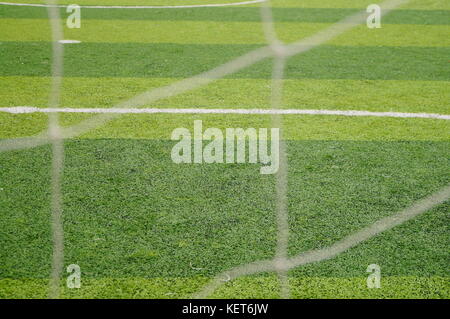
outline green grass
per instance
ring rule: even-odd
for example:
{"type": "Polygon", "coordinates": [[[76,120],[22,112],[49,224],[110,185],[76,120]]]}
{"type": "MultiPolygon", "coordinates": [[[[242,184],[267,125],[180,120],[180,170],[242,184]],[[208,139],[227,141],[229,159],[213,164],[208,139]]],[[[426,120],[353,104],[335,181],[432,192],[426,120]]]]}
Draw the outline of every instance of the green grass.
{"type": "MultiPolygon", "coordinates": [[[[117,139],[101,140],[74,140],[66,143],[66,159],[64,187],[65,262],[81,264],[85,279],[138,277],[151,278],[168,278],[208,276],[244,263],[273,256],[276,236],[273,212],[274,181],[272,177],[258,175],[258,167],[254,165],[175,165],[170,160],[170,151],[174,142],[117,139]],[[205,269],[200,272],[191,268],[191,264],[205,269]]],[[[289,210],[291,230],[290,254],[327,245],[405,206],[448,183],[448,142],[311,142],[289,142],[289,210]]],[[[3,260],[8,261],[1,269],[1,278],[46,278],[50,268],[49,203],[49,171],[50,153],[48,147],[34,150],[1,154],[2,211],[15,213],[2,221],[3,260]],[[30,190],[29,184],[40,186],[30,190]]],[[[314,277],[332,277],[347,278],[364,276],[365,266],[375,262],[381,264],[386,276],[447,277],[448,207],[444,205],[415,220],[370,241],[332,260],[303,267],[293,272],[293,278],[314,277]]],[[[124,294],[131,298],[132,290],[124,294]]]]}
{"type": "MultiPolygon", "coordinates": [[[[81,29],[71,29],[65,30],[65,37],[77,39],[84,42],[132,43],[182,43],[189,44],[193,43],[218,44],[245,44],[252,43],[264,45],[266,41],[263,34],[260,22],[184,21],[148,21],[112,20],[86,20],[81,29]],[[224,35],[217,38],[218,32],[224,35]],[[149,30],[143,33],[139,30],[149,30]]],[[[444,47],[449,45],[450,41],[445,36],[450,28],[436,25],[418,25],[411,28],[411,24],[386,24],[384,28],[371,30],[368,35],[366,27],[362,26],[331,41],[329,44],[349,46],[410,46],[444,47]]],[[[4,33],[0,35],[0,40],[7,41],[49,41],[50,27],[47,20],[41,19],[5,19],[0,20],[0,25],[4,33]]],[[[317,23],[295,22],[282,22],[275,24],[279,38],[288,43],[294,42],[303,37],[309,36],[331,25],[321,21],[317,23]]]]}
{"type": "MultiPolygon", "coordinates": [[[[270,116],[236,115],[158,115],[125,115],[65,143],[65,164],[63,177],[64,265],[79,264],[82,272],[82,289],[66,289],[64,268],[61,280],[62,298],[187,298],[220,273],[238,265],[273,257],[276,249],[275,176],[259,174],[259,164],[174,164],[169,155],[175,142],[169,140],[173,128],[192,127],[194,119],[203,119],[203,127],[271,127],[270,116]]],[[[322,116],[283,116],[288,163],[289,256],[309,250],[326,247],[384,217],[389,216],[450,183],[450,123],[442,120],[322,116]]],[[[82,10],[82,29],[64,29],[65,38],[81,40],[81,44],[64,46],[64,72],[61,107],[111,107],[149,89],[160,87],[203,72],[265,44],[257,5],[238,7],[167,10],[82,10]]],[[[285,75],[282,108],[420,112],[449,114],[449,1],[437,0],[414,0],[383,18],[383,29],[371,30],[362,25],[305,54],[288,59],[285,75]]],[[[288,272],[293,298],[449,298],[449,201],[418,217],[373,238],[329,260],[302,266],[288,272]],[[367,266],[374,263],[381,266],[382,289],[366,289],[367,266]]],[[[50,186],[51,146],[44,146],[27,150],[0,153],[0,298],[47,298],[51,266],[50,186]]],[[[0,97],[0,107],[25,105],[47,107],[51,81],[51,56],[50,29],[45,8],[0,6],[0,97]]],[[[270,108],[272,60],[268,59],[193,91],[145,105],[149,107],[270,108]]],[[[277,0],[273,1],[276,32],[287,43],[307,37],[372,3],[368,0],[277,0]]],[[[221,298],[279,298],[279,283],[274,273],[265,273],[239,278],[221,286],[211,296],[221,298]]],[[[48,128],[48,116],[41,114],[12,115],[0,112],[0,144],[3,139],[34,135],[48,128]]],[[[167,5],[198,4],[201,0],[129,0],[126,5],[167,5]]],[[[59,117],[63,126],[74,125],[92,115],[64,114],[59,117]]],[[[123,0],[78,0],[81,5],[124,4],[123,0]]],[[[211,3],[232,2],[227,0],[207,0],[211,3]]]]}
{"type": "MultiPolygon", "coordinates": [[[[300,2],[296,0],[272,0],[271,2],[273,7],[316,8],[364,8],[373,3],[371,0],[325,0],[318,3],[317,0],[306,0],[300,2]]],[[[241,2],[236,0],[210,0],[206,1],[196,0],[132,0],[127,1],[126,5],[184,5],[204,3],[224,3],[241,2]]],[[[438,9],[449,10],[450,6],[446,0],[412,0],[403,6],[406,8],[422,9],[427,10],[438,9]]],[[[79,0],[79,5],[124,5],[123,0],[79,0]]],[[[28,0],[28,3],[45,3],[45,0],[28,0]]],[[[71,4],[71,2],[67,0],[60,0],[59,3],[64,4],[71,4]]],[[[7,2],[23,3],[22,0],[11,0],[7,2]]],[[[251,5],[252,8],[258,5],[251,5]]]]}
{"type": "MultiPolygon", "coordinates": [[[[198,22],[202,21],[239,22],[261,22],[260,8],[256,7],[243,7],[238,7],[199,8],[191,9],[175,9],[171,10],[161,9],[123,10],[108,9],[100,10],[83,10],[83,19],[86,19],[88,24],[90,19],[105,20],[144,20],[168,22],[183,21],[194,21],[198,22]]],[[[332,23],[337,22],[349,15],[359,12],[361,8],[330,8],[326,9],[310,8],[273,8],[273,15],[276,22],[315,23],[332,23]]],[[[402,9],[396,11],[385,18],[384,22],[390,24],[445,25],[449,25],[447,10],[422,10],[402,9]]],[[[46,8],[12,7],[0,7],[0,13],[2,17],[8,17],[26,19],[48,19],[46,8]]],[[[64,9],[61,9],[60,13],[62,17],[68,16],[64,9]]]]}
{"type": "MultiPolygon", "coordinates": [[[[65,76],[70,77],[164,77],[190,77],[215,67],[258,47],[254,45],[156,44],[120,43],[84,43],[65,49],[65,76]],[[130,62],[129,57],[134,57],[130,62]]],[[[450,67],[447,60],[450,48],[422,47],[352,47],[324,45],[302,55],[290,58],[287,64],[286,78],[291,79],[334,79],[399,80],[431,80],[444,81],[449,77],[450,67]],[[347,56],[352,56],[351,61],[347,56]]],[[[0,76],[50,76],[50,44],[43,44],[39,42],[5,42],[0,48],[2,68],[0,76]]],[[[272,61],[266,60],[226,77],[230,78],[271,78],[272,61]]]]}
{"type": "MultiPolygon", "coordinates": [[[[439,120],[417,119],[413,122],[407,119],[387,118],[351,118],[331,116],[286,116],[284,122],[284,138],[290,140],[323,140],[390,141],[408,140],[417,141],[448,141],[449,123],[439,120]]],[[[144,139],[169,139],[173,130],[179,127],[184,127],[192,129],[194,120],[203,120],[205,127],[214,127],[223,129],[231,127],[252,128],[267,128],[271,125],[269,116],[249,116],[231,115],[224,117],[220,115],[160,115],[127,115],[112,121],[104,126],[83,134],[83,138],[121,138],[144,139]]],[[[46,129],[47,125],[47,117],[41,114],[25,115],[18,115],[2,114],[0,118],[6,124],[1,127],[0,132],[4,138],[22,137],[37,134],[46,129]]],[[[62,126],[71,126],[91,117],[91,115],[69,114],[62,114],[61,119],[62,126]]]]}
{"type": "MultiPolygon", "coordinates": [[[[305,80],[289,79],[284,82],[285,94],[282,107],[298,109],[304,108],[323,109],[362,109],[374,111],[390,111],[446,113],[449,107],[450,93],[448,89],[448,83],[440,81],[400,81],[368,80],[305,80]]],[[[211,84],[178,96],[161,100],[147,105],[160,107],[253,108],[270,108],[270,80],[256,79],[249,81],[245,79],[222,79],[211,84]]],[[[181,79],[173,78],[104,78],[73,77],[64,79],[61,106],[70,107],[108,107],[130,98],[144,91],[173,83],[181,79]]],[[[50,81],[51,77],[31,77],[12,76],[0,78],[3,85],[0,89],[4,105],[33,105],[44,108],[47,104],[50,81]]]]}
{"type": "MultiPolygon", "coordinates": [[[[198,0],[132,0],[125,4],[120,0],[82,0],[78,2],[81,5],[97,5],[101,2],[101,5],[188,5],[197,4],[208,3],[212,4],[217,3],[221,4],[225,3],[242,2],[238,0],[210,0],[206,1],[198,0]]],[[[26,3],[39,3],[43,4],[48,3],[44,0],[32,0],[26,3]]],[[[70,4],[70,1],[63,0],[58,3],[65,4],[70,4]]],[[[12,2],[21,3],[17,0],[13,0],[8,2],[12,2]]]]}
{"type": "MultiPolygon", "coordinates": [[[[382,289],[366,289],[366,277],[354,278],[307,277],[303,278],[290,278],[292,296],[296,298],[318,298],[325,299],[346,298],[355,299],[360,298],[364,299],[371,298],[412,298],[416,299],[435,298],[450,298],[446,288],[449,280],[445,277],[422,278],[418,277],[384,277],[382,289]]],[[[83,281],[83,289],[70,289],[66,288],[65,282],[61,282],[62,298],[106,298],[110,299],[131,298],[155,298],[162,299],[189,298],[193,292],[199,289],[208,282],[209,278],[205,277],[189,278],[106,278],[83,281]]],[[[279,298],[278,278],[272,276],[239,278],[221,287],[211,296],[215,298],[279,298]]],[[[0,297],[19,298],[47,298],[48,281],[43,279],[21,279],[17,280],[5,279],[0,281],[0,287],[4,288],[0,297]]]]}

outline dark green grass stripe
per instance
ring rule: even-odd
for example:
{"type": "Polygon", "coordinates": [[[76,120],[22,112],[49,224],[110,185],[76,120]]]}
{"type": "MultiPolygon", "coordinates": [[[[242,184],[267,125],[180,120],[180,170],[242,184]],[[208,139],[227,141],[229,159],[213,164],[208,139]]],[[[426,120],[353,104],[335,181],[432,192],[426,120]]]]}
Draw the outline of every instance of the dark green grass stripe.
{"type": "Polygon", "coordinates": [[[50,209],[51,192],[50,183],[51,149],[46,147],[34,150],[28,150],[21,153],[0,154],[0,248],[0,278],[7,278],[11,276],[29,276],[37,270],[36,277],[45,277],[50,273],[51,265],[52,243],[50,221],[51,216],[50,209]]]}
{"type": "MultiPolygon", "coordinates": [[[[243,7],[213,8],[179,9],[164,10],[150,9],[146,10],[142,9],[136,10],[110,10],[106,9],[96,10],[82,9],[82,19],[102,19],[107,20],[111,19],[126,20],[155,20],[174,21],[178,20],[197,21],[230,21],[257,22],[261,21],[259,8],[243,7]]],[[[281,22],[305,22],[328,23],[336,22],[347,16],[355,13],[361,11],[360,9],[330,8],[273,8],[273,14],[276,21],[281,22]]],[[[395,10],[389,15],[382,19],[384,23],[401,24],[417,24],[446,25],[450,24],[450,11],[440,10],[395,10]]],[[[43,8],[17,7],[10,7],[0,6],[0,17],[11,18],[47,18],[47,11],[43,8]]],[[[61,17],[67,16],[66,10],[61,10],[61,17]]]]}
{"type": "MultiPolygon", "coordinates": [[[[82,267],[84,278],[157,277],[183,277],[210,276],[236,265],[273,256],[276,242],[276,226],[274,212],[274,176],[259,175],[259,164],[190,164],[178,165],[171,162],[170,153],[175,141],[159,141],[115,139],[91,140],[67,140],[64,183],[65,264],[76,263],[82,267]],[[191,268],[191,264],[205,269],[200,271],[191,268]]],[[[288,210],[291,229],[290,253],[295,254],[308,249],[326,246],[383,217],[391,214],[449,183],[449,142],[400,142],[304,141],[288,142],[289,178],[288,210]]],[[[49,147],[0,154],[0,245],[0,278],[47,278],[49,271],[50,249],[49,219],[49,147]]],[[[425,215],[372,240],[333,260],[305,267],[308,276],[350,277],[360,276],[371,262],[380,264],[386,276],[448,276],[448,205],[442,205],[425,215]]]]}
{"type": "MultiPolygon", "coordinates": [[[[65,76],[102,77],[144,77],[183,78],[199,74],[258,47],[253,45],[142,44],[130,43],[84,43],[65,47],[65,76]]],[[[412,47],[367,47],[321,46],[302,55],[288,59],[286,78],[336,79],[429,80],[450,80],[450,66],[448,59],[450,48],[412,47]]],[[[50,42],[4,42],[0,47],[0,75],[50,76],[50,42]]],[[[271,78],[271,60],[266,60],[230,76],[234,78],[271,78]]]]}

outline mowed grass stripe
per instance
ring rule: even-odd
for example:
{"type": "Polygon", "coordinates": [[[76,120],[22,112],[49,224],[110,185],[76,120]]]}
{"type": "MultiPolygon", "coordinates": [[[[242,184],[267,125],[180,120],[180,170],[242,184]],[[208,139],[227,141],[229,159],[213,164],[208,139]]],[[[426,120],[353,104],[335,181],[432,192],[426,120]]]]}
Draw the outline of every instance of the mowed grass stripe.
{"type": "MultiPolygon", "coordinates": [[[[191,164],[179,165],[172,162],[170,155],[175,142],[164,140],[95,139],[65,141],[64,201],[65,259],[67,263],[75,262],[80,265],[86,278],[118,277],[192,277],[203,275],[208,277],[237,265],[273,256],[276,240],[274,177],[259,174],[259,164],[191,164]],[[205,268],[201,273],[190,266],[205,268]]],[[[412,142],[292,141],[287,144],[289,165],[289,219],[292,230],[289,253],[294,254],[310,249],[327,246],[383,217],[390,215],[447,184],[450,180],[448,169],[449,142],[412,142]]],[[[49,247],[48,196],[48,184],[51,153],[47,146],[25,151],[1,153],[1,201],[0,240],[2,244],[0,278],[45,278],[48,274],[49,247]],[[33,192],[34,185],[40,188],[33,192]]],[[[381,235],[329,261],[308,265],[297,270],[308,276],[341,277],[361,276],[368,264],[376,262],[383,265],[386,275],[407,276],[448,276],[447,262],[448,258],[448,205],[443,204],[420,217],[381,235]]]]}
{"type": "MultiPolygon", "coordinates": [[[[264,36],[261,23],[255,22],[220,22],[198,21],[156,21],[86,20],[81,29],[71,29],[65,28],[64,33],[65,38],[79,40],[83,42],[95,42],[118,43],[128,42],[139,43],[220,44],[263,44],[268,43],[264,36]]],[[[366,26],[362,26],[348,32],[330,42],[335,45],[362,46],[450,46],[450,40],[447,36],[450,27],[431,25],[399,25],[387,24],[381,29],[370,30],[366,26]]],[[[43,19],[38,20],[28,19],[0,19],[0,28],[5,31],[0,35],[0,41],[49,41],[51,33],[50,26],[47,20],[43,19]]],[[[276,23],[276,30],[279,38],[286,43],[291,43],[312,35],[326,28],[330,24],[320,23],[276,23]]]]}
{"type": "MultiPolygon", "coordinates": [[[[188,5],[209,4],[226,4],[237,3],[247,1],[245,0],[181,0],[128,0],[125,4],[124,0],[78,0],[79,5],[101,5],[105,6],[110,5],[115,5],[130,6],[134,5],[151,6],[161,5],[162,6],[188,5]]],[[[14,3],[47,4],[47,0],[32,0],[28,1],[16,0],[7,1],[7,2],[14,3]]],[[[60,4],[71,4],[71,2],[66,0],[62,0],[57,2],[60,4]]]]}
{"type": "MultiPolygon", "coordinates": [[[[82,9],[82,20],[88,20],[92,19],[99,20],[136,20],[159,21],[206,21],[235,22],[255,22],[262,23],[259,7],[218,7],[215,8],[169,9],[144,9],[128,10],[106,9],[82,9]]],[[[335,23],[348,16],[361,11],[359,8],[272,8],[274,20],[277,22],[284,22],[335,23]]],[[[393,11],[381,20],[385,24],[406,24],[429,25],[450,25],[450,11],[444,10],[424,10],[398,9],[393,11]]],[[[0,5],[0,18],[35,19],[45,19],[49,17],[45,8],[21,7],[6,7],[0,5]]],[[[67,17],[68,15],[64,9],[60,9],[61,17],[67,17]]]]}
{"type": "MultiPolygon", "coordinates": [[[[301,1],[295,0],[271,0],[272,7],[309,8],[365,8],[370,4],[372,4],[371,0],[323,0],[319,2],[316,0],[305,0],[301,1]]],[[[411,0],[402,7],[426,10],[433,9],[437,9],[450,10],[450,4],[445,0],[411,0]]],[[[199,4],[199,0],[127,0],[126,5],[172,5],[199,4]]],[[[124,5],[124,0],[80,0],[77,2],[81,5],[124,5]]],[[[231,0],[205,0],[200,3],[230,3],[231,0]]],[[[26,3],[45,3],[45,0],[30,0],[26,3]]],[[[8,2],[23,3],[26,1],[18,0],[12,0],[8,2]]],[[[71,1],[64,0],[59,3],[66,4],[71,4],[71,1]]],[[[261,4],[255,4],[253,5],[246,5],[246,7],[257,7],[261,4]]],[[[238,2],[237,0],[232,2],[238,2]]]]}
{"type": "MultiPolygon", "coordinates": [[[[371,0],[323,0],[319,1],[315,0],[304,0],[300,1],[296,0],[271,0],[272,7],[306,8],[358,8],[365,9],[369,5],[375,3],[371,0]]],[[[423,10],[431,10],[435,9],[444,10],[450,10],[450,5],[447,0],[411,0],[401,6],[401,8],[405,8],[423,10]]],[[[383,0],[378,3],[383,3],[383,0]]],[[[89,1],[94,1],[92,0],[86,0],[89,1]]],[[[122,1],[120,0],[114,0],[117,1],[122,1]]]]}
{"type": "MultiPolygon", "coordinates": [[[[316,0],[305,0],[301,1],[295,0],[272,0],[271,3],[273,7],[281,7],[286,6],[296,8],[313,8],[317,7],[326,8],[363,8],[371,4],[370,0],[323,0],[319,2],[316,0]]],[[[222,3],[241,2],[238,0],[185,0],[127,0],[126,5],[180,5],[206,3],[222,3]]],[[[450,6],[446,0],[411,0],[403,7],[414,8],[422,8],[427,9],[431,8],[444,9],[450,9],[450,6]]],[[[124,0],[79,0],[79,5],[124,5],[124,0]]],[[[46,3],[45,0],[30,0],[27,2],[20,0],[12,0],[7,2],[24,3],[46,3]]],[[[70,0],[61,0],[60,4],[71,4],[70,0]]],[[[245,6],[257,7],[259,4],[247,5],[245,6]]]]}
{"type": "MultiPolygon", "coordinates": [[[[414,81],[354,80],[310,80],[286,79],[284,83],[282,108],[299,109],[363,110],[383,112],[415,112],[448,114],[450,109],[450,92],[446,81],[414,81]]],[[[259,79],[220,79],[210,84],[189,92],[148,104],[147,107],[188,108],[198,107],[205,108],[271,108],[270,95],[271,80],[259,79]]],[[[108,108],[145,91],[168,85],[182,79],[166,78],[90,78],[66,77],[63,82],[61,102],[61,107],[90,108],[108,108]]],[[[1,107],[22,106],[47,107],[51,77],[6,76],[0,78],[1,107]]]]}
{"type": "MultiPolygon", "coordinates": [[[[335,38],[327,43],[332,45],[355,46],[386,46],[435,47],[450,47],[450,40],[447,36],[450,31],[450,26],[419,25],[407,24],[401,25],[385,24],[379,29],[369,29],[364,25],[359,26],[335,38]]],[[[283,24],[276,27],[280,34],[280,38],[289,40],[293,38],[291,34],[287,34],[283,30],[283,24]]]]}
{"type": "MultiPolygon", "coordinates": [[[[209,70],[258,47],[257,45],[201,45],[117,43],[113,44],[99,43],[83,43],[65,47],[65,77],[139,77],[186,78],[209,70]]],[[[426,80],[445,81],[450,78],[450,67],[448,60],[450,48],[422,47],[353,47],[324,45],[301,55],[289,58],[286,69],[286,78],[295,79],[355,79],[378,80],[426,80]]],[[[4,42],[0,47],[0,62],[3,66],[0,72],[2,76],[50,76],[51,44],[40,42],[4,42]]],[[[272,77],[272,61],[268,59],[227,77],[229,78],[264,78],[268,79],[272,77]]]]}
{"type": "MultiPolygon", "coordinates": [[[[442,120],[389,118],[324,116],[311,115],[300,116],[283,116],[283,122],[284,138],[288,140],[336,140],[369,141],[449,141],[450,121],[442,120]]],[[[187,127],[192,128],[194,120],[203,120],[205,127],[214,127],[223,129],[236,127],[245,128],[263,128],[272,127],[270,115],[234,115],[209,114],[197,115],[175,114],[135,114],[133,115],[124,115],[103,126],[83,134],[80,138],[108,138],[115,139],[119,138],[134,139],[170,139],[172,130],[181,127],[187,127]]],[[[44,114],[16,114],[0,113],[0,138],[13,138],[34,135],[46,130],[48,125],[48,116],[44,114]]],[[[88,114],[61,114],[60,118],[63,126],[75,125],[93,116],[88,114]]]]}
{"type": "MultiPolygon", "coordinates": [[[[376,299],[380,298],[403,299],[448,299],[450,295],[448,287],[448,277],[383,276],[382,289],[367,289],[367,280],[366,276],[345,278],[331,277],[294,277],[290,276],[289,281],[293,298],[309,299],[313,298],[324,299],[337,299],[342,298],[351,299],[363,298],[376,299]]],[[[189,298],[209,282],[211,278],[200,276],[193,278],[100,278],[96,279],[82,278],[82,289],[68,289],[65,280],[61,280],[61,298],[66,299],[92,298],[99,299],[124,298],[147,298],[164,299],[189,298]]],[[[224,285],[210,296],[214,298],[248,298],[252,299],[279,298],[279,279],[273,275],[260,275],[248,277],[240,277],[224,285]]],[[[0,298],[34,298],[45,299],[48,294],[48,279],[0,279],[0,298]]]]}

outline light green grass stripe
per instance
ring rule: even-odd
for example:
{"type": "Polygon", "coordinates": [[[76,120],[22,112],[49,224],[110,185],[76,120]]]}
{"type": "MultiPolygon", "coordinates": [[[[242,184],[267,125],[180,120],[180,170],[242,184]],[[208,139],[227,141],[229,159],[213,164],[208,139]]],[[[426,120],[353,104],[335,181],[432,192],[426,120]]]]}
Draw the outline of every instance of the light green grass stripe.
{"type": "Polygon", "coordinates": [[[450,46],[450,37],[448,37],[450,30],[450,26],[413,25],[411,24],[396,25],[392,24],[382,24],[382,28],[378,29],[368,29],[366,26],[362,25],[337,37],[327,44],[354,46],[415,46],[446,47],[450,46]]]}
{"type": "MultiPolygon", "coordinates": [[[[362,0],[320,0],[322,1],[314,0],[272,0],[271,2],[273,7],[292,7],[315,8],[360,8],[365,9],[368,5],[376,3],[381,3],[384,1],[362,0]]],[[[450,10],[450,3],[446,0],[412,0],[406,4],[400,7],[402,9],[407,9],[430,10],[450,10]]]]}
{"type": "MultiPolygon", "coordinates": [[[[200,22],[190,21],[137,21],[115,20],[82,20],[82,27],[78,29],[72,29],[64,28],[65,38],[79,40],[85,42],[95,42],[118,43],[124,42],[145,43],[200,43],[221,44],[232,43],[236,44],[257,43],[265,43],[261,24],[254,22],[214,22],[204,21],[200,22]]],[[[43,19],[1,19],[0,28],[5,31],[0,36],[0,41],[48,41],[50,34],[49,23],[43,19]]],[[[309,32],[314,34],[321,26],[316,24],[315,28],[311,25],[309,32]]]]}
{"type": "MultiPolygon", "coordinates": [[[[135,21],[119,20],[83,20],[82,29],[64,29],[65,38],[79,40],[85,42],[123,43],[127,42],[142,43],[169,43],[226,44],[262,44],[266,43],[262,30],[262,25],[258,22],[224,22],[202,21],[151,21],[139,20],[135,21]]],[[[450,30],[450,26],[384,24],[382,29],[369,29],[365,26],[361,26],[331,41],[332,45],[361,46],[414,46],[441,47],[450,46],[450,38],[446,36],[450,30]]],[[[44,19],[0,19],[0,28],[4,31],[0,35],[0,41],[48,41],[51,33],[48,21],[44,19]]],[[[326,23],[285,23],[276,23],[278,35],[282,41],[290,43],[311,35],[330,25],[326,23]]]]}
{"type": "MultiPolygon", "coordinates": [[[[284,137],[288,140],[340,140],[363,141],[449,141],[450,127],[449,121],[424,119],[375,118],[365,117],[308,116],[284,116],[284,137]]],[[[140,139],[170,139],[172,130],[181,127],[193,129],[193,120],[203,120],[204,127],[214,127],[222,129],[239,127],[244,128],[266,128],[271,127],[270,116],[243,115],[186,115],[164,114],[137,114],[123,116],[93,131],[84,134],[81,138],[117,138],[140,139]]],[[[10,138],[34,135],[47,128],[47,116],[42,114],[28,114],[24,115],[0,114],[0,138],[10,138]]],[[[83,114],[61,114],[61,121],[64,126],[74,125],[90,116],[83,114]]]]}
{"type": "MultiPolygon", "coordinates": [[[[123,43],[127,42],[140,43],[179,43],[188,44],[192,43],[201,44],[266,44],[262,28],[262,24],[258,22],[224,22],[202,21],[146,21],[140,20],[136,21],[124,20],[83,20],[81,29],[72,29],[64,28],[65,38],[79,40],[85,42],[123,43]]],[[[44,19],[0,19],[0,28],[5,31],[0,36],[0,41],[49,41],[50,31],[48,21],[44,19]]],[[[280,23],[278,26],[280,34],[284,41],[292,42],[313,34],[327,27],[330,24],[318,23],[280,23]]]]}
{"type": "MultiPolygon", "coordinates": [[[[450,109],[450,92],[448,88],[448,82],[438,81],[330,80],[289,79],[284,81],[283,108],[293,109],[363,110],[385,112],[389,111],[400,112],[415,112],[448,114],[450,109]]],[[[260,79],[222,79],[208,85],[181,95],[146,105],[147,107],[188,108],[197,107],[220,108],[270,108],[270,80],[260,79]]],[[[86,78],[70,77],[64,79],[61,105],[65,107],[86,108],[112,107],[118,103],[150,89],[167,85],[177,80],[164,78],[86,78]]],[[[47,107],[50,77],[5,76],[0,78],[1,107],[25,106],[47,107]]]]}
{"type": "MultiPolygon", "coordinates": [[[[272,0],[271,2],[273,7],[293,7],[316,8],[364,8],[373,3],[373,0],[323,0],[319,1],[315,0],[272,0]]],[[[183,0],[78,0],[76,4],[83,5],[186,5],[193,4],[216,3],[221,3],[242,2],[239,0],[183,0]]],[[[439,9],[450,10],[450,3],[446,0],[412,0],[401,8],[406,8],[428,10],[428,9],[433,10],[439,9]]],[[[10,0],[6,2],[25,3],[45,3],[45,0],[10,0]]],[[[58,3],[65,4],[70,4],[74,1],[62,0],[58,3]]],[[[251,6],[257,6],[257,4],[251,6]]]]}
{"type": "MultiPolygon", "coordinates": [[[[131,5],[153,6],[153,5],[168,6],[188,5],[211,4],[219,4],[234,3],[243,2],[247,0],[77,0],[77,5],[98,5],[105,6],[110,5],[133,6],[131,5]]],[[[47,4],[46,0],[9,0],[4,2],[17,3],[26,3],[47,4]]],[[[73,1],[64,0],[60,0],[57,4],[72,4],[73,1]]]]}
{"type": "MultiPolygon", "coordinates": [[[[382,287],[378,289],[368,289],[366,285],[366,277],[337,278],[329,277],[316,277],[290,278],[292,297],[300,299],[309,298],[398,298],[413,299],[442,298],[446,299],[450,297],[450,290],[448,286],[448,277],[415,277],[411,276],[397,277],[382,277],[382,287]]],[[[110,278],[96,279],[82,278],[82,287],[78,289],[68,289],[63,280],[61,284],[63,298],[152,298],[167,299],[188,298],[197,290],[208,282],[209,278],[199,277],[197,278],[110,278]]],[[[226,284],[210,297],[217,298],[279,298],[279,285],[278,280],[274,275],[239,278],[226,284]]],[[[0,298],[46,298],[47,294],[48,281],[44,279],[0,279],[0,298]]]]}

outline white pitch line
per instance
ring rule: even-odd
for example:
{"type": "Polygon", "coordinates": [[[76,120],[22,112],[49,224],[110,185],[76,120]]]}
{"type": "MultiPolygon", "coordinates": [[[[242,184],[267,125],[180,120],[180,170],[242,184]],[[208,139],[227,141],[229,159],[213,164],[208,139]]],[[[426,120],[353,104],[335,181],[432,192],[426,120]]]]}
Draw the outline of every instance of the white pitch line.
{"type": "MultiPolygon", "coordinates": [[[[251,51],[221,65],[207,71],[162,87],[152,88],[114,106],[114,108],[119,108],[140,107],[167,98],[179,95],[207,85],[247,67],[253,65],[262,60],[282,54],[269,46],[265,46],[251,51]]],[[[365,22],[367,18],[365,10],[343,19],[323,30],[309,37],[301,39],[294,43],[283,46],[284,53],[291,56],[303,54],[328,41],[352,29],[365,22]]],[[[0,140],[0,152],[31,148],[47,144],[49,143],[49,139],[48,132],[45,130],[33,136],[0,140]]],[[[75,137],[102,126],[114,119],[120,117],[120,114],[100,114],[64,129],[65,138],[71,138],[75,137]]],[[[394,9],[408,2],[410,0],[387,0],[380,4],[385,16],[394,9]]]]}
{"type": "MultiPolygon", "coordinates": [[[[262,3],[268,0],[252,0],[250,1],[236,2],[232,3],[216,4],[209,4],[187,5],[161,6],[79,6],[80,8],[95,9],[171,9],[192,8],[213,7],[217,7],[236,6],[253,4],[262,3]]],[[[45,8],[53,7],[64,8],[70,5],[60,5],[38,4],[18,3],[0,2],[0,5],[18,6],[39,7],[47,7],[45,8]]]]}
{"type": "Polygon", "coordinates": [[[68,40],[59,40],[58,42],[62,44],[78,44],[82,42],[78,40],[72,40],[66,39],[68,40]]]}
{"type": "Polygon", "coordinates": [[[355,110],[331,110],[309,109],[222,109],[177,108],[40,108],[28,106],[19,106],[17,107],[0,107],[0,112],[15,114],[44,113],[81,113],[104,114],[238,114],[261,115],[321,115],[338,116],[361,117],[383,117],[406,118],[420,118],[429,119],[450,120],[450,115],[445,114],[427,113],[413,113],[391,112],[379,112],[355,110]]]}

